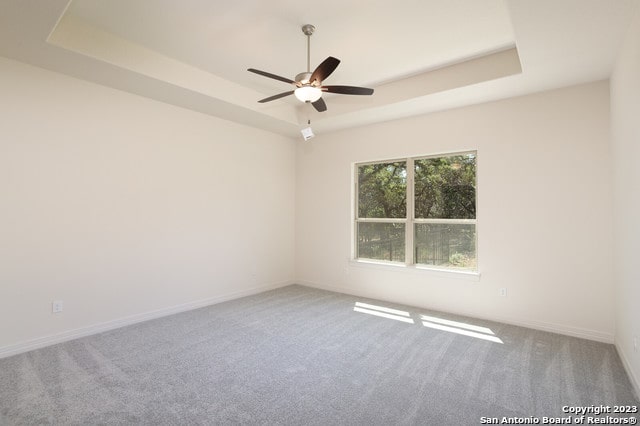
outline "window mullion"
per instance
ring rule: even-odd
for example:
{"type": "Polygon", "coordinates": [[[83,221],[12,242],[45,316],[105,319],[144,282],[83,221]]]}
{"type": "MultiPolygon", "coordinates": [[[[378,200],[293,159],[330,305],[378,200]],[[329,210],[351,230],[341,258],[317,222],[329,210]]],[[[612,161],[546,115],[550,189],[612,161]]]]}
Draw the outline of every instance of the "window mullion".
{"type": "Polygon", "coordinates": [[[415,215],[414,200],[414,162],[413,158],[408,158],[406,163],[407,171],[407,193],[406,210],[407,218],[405,228],[405,262],[410,265],[414,264],[414,229],[413,220],[415,215]]]}

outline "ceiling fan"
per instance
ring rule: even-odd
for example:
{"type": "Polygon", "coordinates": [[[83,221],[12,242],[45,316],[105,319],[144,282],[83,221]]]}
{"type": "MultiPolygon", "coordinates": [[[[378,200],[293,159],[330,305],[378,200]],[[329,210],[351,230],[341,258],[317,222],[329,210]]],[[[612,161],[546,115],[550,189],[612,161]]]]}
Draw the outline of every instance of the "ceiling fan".
{"type": "Polygon", "coordinates": [[[321,96],[323,92],[352,95],[372,95],[374,90],[370,88],[351,86],[335,85],[323,86],[322,82],[336,69],[340,62],[339,59],[330,56],[326,59],[312,72],[310,70],[310,38],[316,28],[313,25],[307,24],[302,26],[302,31],[307,37],[307,72],[299,73],[294,80],[256,69],[250,67],[247,71],[252,72],[270,78],[295,85],[296,89],[278,94],[257,101],[263,103],[268,102],[294,94],[301,101],[307,103],[311,103],[317,111],[322,112],[327,110],[327,106],[321,96]]]}

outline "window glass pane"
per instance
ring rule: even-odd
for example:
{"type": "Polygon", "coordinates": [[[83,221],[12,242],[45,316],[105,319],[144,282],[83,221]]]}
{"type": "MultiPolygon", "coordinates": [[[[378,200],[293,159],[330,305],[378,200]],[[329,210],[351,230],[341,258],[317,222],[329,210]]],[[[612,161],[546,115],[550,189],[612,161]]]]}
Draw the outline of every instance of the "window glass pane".
{"type": "Polygon", "coordinates": [[[361,222],[357,224],[358,232],[358,257],[362,259],[368,259],[405,262],[405,224],[401,223],[363,223],[361,222]]]}
{"type": "Polygon", "coordinates": [[[476,191],[475,187],[476,167],[476,154],[471,154],[458,155],[415,160],[414,166],[415,170],[415,218],[423,218],[476,219],[476,191]]]}
{"type": "Polygon", "coordinates": [[[407,177],[406,162],[392,162],[388,163],[382,163],[362,165],[358,166],[358,218],[406,218],[406,185],[407,177]]]}
{"type": "Polygon", "coordinates": [[[416,263],[420,264],[463,269],[476,269],[476,224],[415,224],[415,235],[414,242],[416,263]]]}

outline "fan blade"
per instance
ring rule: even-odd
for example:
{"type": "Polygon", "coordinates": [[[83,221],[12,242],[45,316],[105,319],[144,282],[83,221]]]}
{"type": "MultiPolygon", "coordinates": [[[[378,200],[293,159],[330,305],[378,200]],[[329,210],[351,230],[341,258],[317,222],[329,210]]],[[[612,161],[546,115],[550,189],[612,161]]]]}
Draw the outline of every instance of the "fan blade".
{"type": "Polygon", "coordinates": [[[318,100],[312,103],[313,107],[319,112],[323,112],[327,110],[327,108],[326,104],[322,98],[319,98],[318,100]]]}
{"type": "Polygon", "coordinates": [[[287,83],[296,84],[296,82],[290,79],[273,74],[263,71],[251,68],[250,68],[246,70],[269,78],[270,78],[281,81],[287,83]]]}
{"type": "Polygon", "coordinates": [[[322,82],[336,69],[340,62],[340,60],[331,56],[326,59],[315,69],[310,78],[308,82],[312,83],[316,81],[322,82]]]}
{"type": "Polygon", "coordinates": [[[326,92],[332,93],[352,95],[372,95],[375,89],[359,87],[351,86],[339,86],[333,85],[331,86],[322,86],[321,89],[326,92]]]}
{"type": "Polygon", "coordinates": [[[268,97],[258,101],[259,103],[263,103],[271,101],[288,96],[293,94],[295,92],[293,91],[287,91],[289,92],[284,92],[279,94],[268,97]]]}

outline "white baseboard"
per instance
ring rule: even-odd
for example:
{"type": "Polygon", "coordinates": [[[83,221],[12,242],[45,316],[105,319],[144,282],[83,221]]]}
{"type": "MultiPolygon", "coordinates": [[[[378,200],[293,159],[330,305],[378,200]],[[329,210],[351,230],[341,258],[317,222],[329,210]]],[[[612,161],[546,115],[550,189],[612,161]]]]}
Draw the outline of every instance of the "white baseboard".
{"type": "MultiPolygon", "coordinates": [[[[32,339],[8,346],[0,347],[0,358],[6,357],[71,340],[157,318],[203,307],[267,291],[296,283],[301,285],[350,295],[375,299],[380,299],[380,296],[364,291],[357,291],[348,287],[325,285],[313,282],[297,280],[299,281],[288,281],[259,286],[206,299],[185,303],[122,318],[32,339]]],[[[467,316],[545,331],[607,343],[614,344],[614,336],[608,333],[543,322],[491,316],[475,312],[457,312],[449,312],[458,315],[467,316]]],[[[632,373],[624,354],[617,348],[621,358],[638,394],[638,380],[632,373]]]]}
{"type": "Polygon", "coordinates": [[[145,321],[220,303],[231,300],[260,293],[293,284],[293,281],[286,281],[254,287],[240,291],[228,293],[213,297],[172,306],[129,316],[67,331],[37,338],[6,346],[0,348],[0,358],[4,358],[48,346],[114,329],[145,321]]]}
{"type": "Polygon", "coordinates": [[[631,383],[635,392],[636,399],[640,399],[640,382],[639,378],[635,375],[633,369],[632,371],[631,365],[626,356],[624,350],[623,352],[617,343],[615,343],[616,350],[622,362],[631,383]]]}
{"type": "MultiPolygon", "coordinates": [[[[485,313],[464,311],[448,311],[446,312],[456,315],[472,317],[485,320],[492,321],[544,331],[606,343],[610,344],[614,344],[614,335],[610,333],[551,323],[541,321],[525,320],[514,318],[486,315],[485,313]]],[[[351,289],[347,287],[326,285],[308,281],[298,280],[297,283],[301,285],[350,295],[375,299],[380,299],[380,296],[367,291],[351,289]]],[[[435,308],[423,307],[427,309],[439,310],[435,308]]],[[[407,303],[393,301],[394,303],[407,304],[407,303]]]]}

